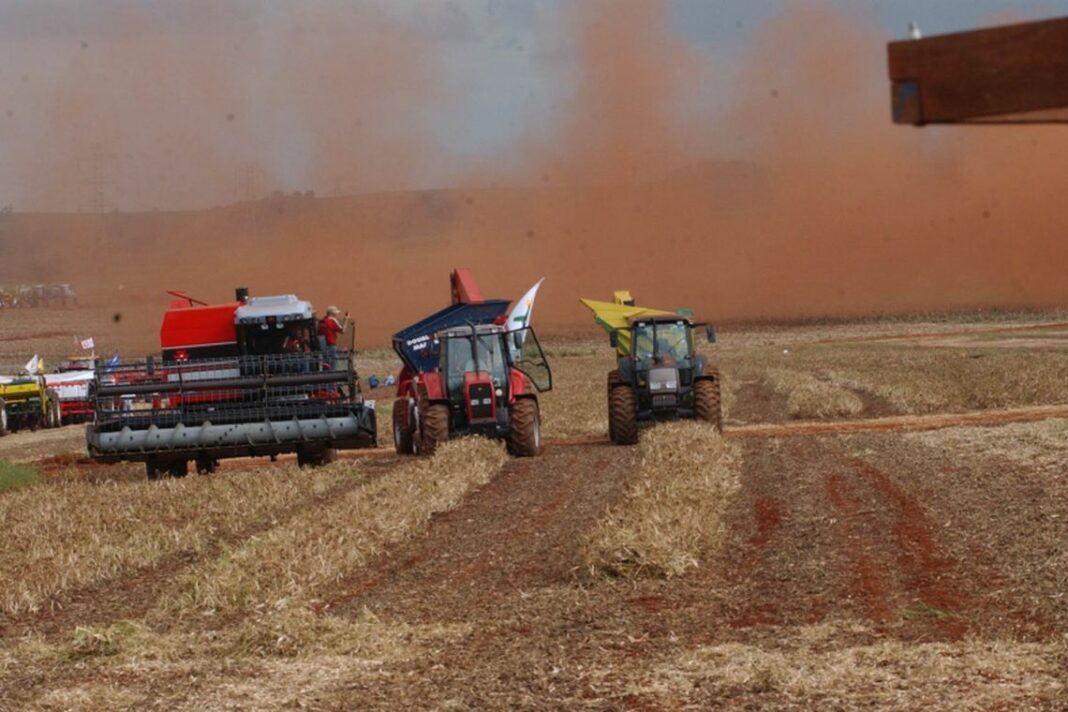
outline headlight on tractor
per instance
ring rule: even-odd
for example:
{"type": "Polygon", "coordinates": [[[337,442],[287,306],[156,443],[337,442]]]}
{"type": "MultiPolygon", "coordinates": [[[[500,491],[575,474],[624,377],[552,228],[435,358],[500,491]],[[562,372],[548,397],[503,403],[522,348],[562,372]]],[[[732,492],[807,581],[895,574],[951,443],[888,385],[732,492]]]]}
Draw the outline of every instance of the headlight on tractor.
{"type": "Polygon", "coordinates": [[[678,385],[678,374],[677,369],[671,368],[656,368],[649,371],[649,384],[650,392],[657,393],[673,392],[677,391],[678,385]]]}

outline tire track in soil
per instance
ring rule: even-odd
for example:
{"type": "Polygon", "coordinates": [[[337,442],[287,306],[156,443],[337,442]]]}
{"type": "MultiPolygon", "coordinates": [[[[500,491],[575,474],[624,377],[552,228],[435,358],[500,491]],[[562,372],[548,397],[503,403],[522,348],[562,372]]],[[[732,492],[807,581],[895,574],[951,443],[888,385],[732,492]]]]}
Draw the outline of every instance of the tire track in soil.
{"type": "Polygon", "coordinates": [[[933,430],[965,426],[987,426],[1023,422],[1031,422],[1056,418],[1068,418],[1068,405],[1048,405],[997,410],[971,411],[973,412],[898,416],[838,421],[804,421],[785,423],[764,423],[730,427],[725,430],[724,436],[730,438],[764,438],[809,435],[842,434],[874,432],[909,432],[933,430]]]}
{"type": "Polygon", "coordinates": [[[957,563],[947,558],[922,504],[891,476],[862,460],[846,455],[841,444],[829,438],[745,442],[741,491],[725,523],[732,534],[719,557],[706,568],[704,577],[727,596],[713,607],[713,618],[726,619],[733,628],[817,623],[830,613],[855,608],[879,630],[901,636],[958,640],[969,631],[969,623],[963,616],[969,603],[959,584],[965,577],[957,563]]]}
{"type": "Polygon", "coordinates": [[[625,480],[634,467],[635,450],[605,444],[564,446],[549,442],[540,457],[511,459],[491,482],[469,495],[460,507],[434,517],[424,536],[403,544],[384,558],[382,565],[345,582],[323,608],[353,611],[367,607],[375,612],[411,622],[479,620],[500,598],[522,590],[575,581],[579,561],[578,546],[580,536],[622,493],[625,480]]]}
{"type": "Polygon", "coordinates": [[[382,475],[398,462],[392,454],[379,461],[364,461],[365,472],[358,476],[349,478],[321,494],[304,498],[279,511],[264,517],[233,533],[213,541],[200,552],[180,551],[164,557],[155,563],[122,573],[114,577],[65,592],[48,602],[48,608],[14,617],[0,615],[0,641],[10,642],[30,633],[51,637],[67,634],[72,627],[106,624],[117,620],[142,618],[149,612],[165,589],[181,572],[218,555],[225,546],[245,540],[285,524],[310,509],[332,501],[382,475]]]}

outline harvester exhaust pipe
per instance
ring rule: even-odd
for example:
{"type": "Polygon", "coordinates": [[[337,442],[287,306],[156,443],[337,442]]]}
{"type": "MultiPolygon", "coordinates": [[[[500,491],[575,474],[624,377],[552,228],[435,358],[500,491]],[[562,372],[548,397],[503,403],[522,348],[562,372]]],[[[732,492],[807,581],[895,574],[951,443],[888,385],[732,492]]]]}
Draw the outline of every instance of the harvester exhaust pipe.
{"type": "Polygon", "coordinates": [[[249,289],[246,287],[239,287],[235,289],[235,297],[236,301],[244,303],[248,300],[249,296],[249,289]]]}

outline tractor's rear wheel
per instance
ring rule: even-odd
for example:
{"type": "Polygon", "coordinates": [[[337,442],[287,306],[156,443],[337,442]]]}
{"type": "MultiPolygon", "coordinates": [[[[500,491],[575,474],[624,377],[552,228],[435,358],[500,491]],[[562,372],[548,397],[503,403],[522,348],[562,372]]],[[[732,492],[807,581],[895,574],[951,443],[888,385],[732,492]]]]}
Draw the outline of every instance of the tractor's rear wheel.
{"type": "Polygon", "coordinates": [[[718,431],[722,432],[722,420],[719,376],[698,379],[694,385],[694,410],[696,419],[710,423],[718,431]]]}
{"type": "Polygon", "coordinates": [[[534,399],[525,397],[517,399],[511,410],[511,422],[507,442],[507,449],[513,455],[519,457],[530,457],[538,455],[540,451],[540,418],[538,402],[534,399]]]}
{"type": "Polygon", "coordinates": [[[0,437],[9,433],[8,425],[8,416],[6,408],[6,402],[2,399],[0,399],[0,437]]]}
{"type": "Polygon", "coordinates": [[[428,405],[421,410],[420,416],[419,449],[420,453],[429,455],[433,454],[439,445],[447,441],[449,437],[449,414],[448,405],[436,403],[428,405]]]}
{"type": "Polygon", "coordinates": [[[409,401],[405,398],[399,398],[394,401],[393,408],[393,436],[396,452],[401,455],[414,454],[414,446],[413,435],[409,420],[409,401]]]}
{"type": "Polygon", "coordinates": [[[633,387],[625,383],[618,383],[609,390],[608,398],[609,420],[609,430],[611,441],[616,444],[623,445],[631,445],[638,442],[637,404],[633,387]]]}
{"type": "Polygon", "coordinates": [[[62,426],[62,414],[58,397],[50,399],[49,406],[51,414],[52,427],[57,428],[62,426]]]}

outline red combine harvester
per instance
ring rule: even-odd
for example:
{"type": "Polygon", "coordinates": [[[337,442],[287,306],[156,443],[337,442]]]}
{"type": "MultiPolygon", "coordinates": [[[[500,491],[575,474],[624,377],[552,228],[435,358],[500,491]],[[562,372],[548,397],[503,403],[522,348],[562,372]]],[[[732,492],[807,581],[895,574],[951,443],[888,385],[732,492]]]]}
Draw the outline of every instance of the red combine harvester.
{"type": "Polygon", "coordinates": [[[395,448],[399,454],[429,453],[448,439],[471,433],[506,440],[509,452],[517,456],[537,456],[541,444],[538,394],[552,389],[551,371],[533,330],[528,327],[509,331],[505,326],[508,300],[484,300],[468,269],[457,269],[451,275],[453,304],[393,335],[394,349],[403,362],[393,413],[393,429],[395,448]]]}
{"type": "Polygon", "coordinates": [[[352,342],[349,349],[330,357],[314,337],[317,322],[311,304],[292,295],[249,298],[247,290],[238,289],[235,302],[211,306],[180,293],[165,314],[161,330],[162,358],[97,367],[92,387],[94,416],[86,431],[89,455],[100,462],[143,461],[150,478],[185,475],[191,460],[201,473],[212,472],[222,458],[296,453],[300,466],[320,464],[333,460],[337,449],[376,447],[376,427],[373,401],[363,401],[353,360],[352,342]]]}

